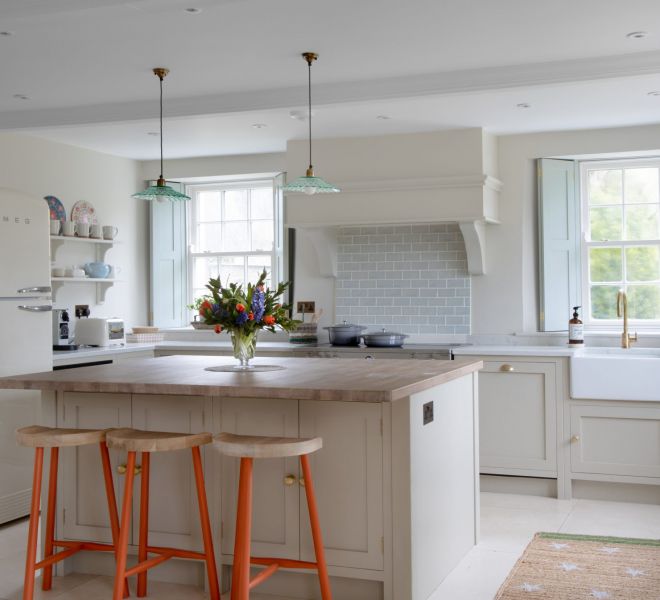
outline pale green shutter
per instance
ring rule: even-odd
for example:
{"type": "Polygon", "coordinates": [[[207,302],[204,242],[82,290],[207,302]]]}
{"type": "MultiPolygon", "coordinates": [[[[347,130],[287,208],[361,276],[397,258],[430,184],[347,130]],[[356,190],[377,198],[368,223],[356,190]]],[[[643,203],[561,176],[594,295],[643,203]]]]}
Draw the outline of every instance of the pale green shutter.
{"type": "Polygon", "coordinates": [[[578,174],[577,163],[571,160],[547,159],[538,159],[539,252],[539,290],[540,304],[539,327],[540,331],[559,331],[568,329],[568,322],[571,317],[571,307],[580,304],[580,236],[579,203],[576,186],[578,174]]]}
{"type": "MultiPolygon", "coordinates": [[[[179,327],[187,324],[186,312],[187,297],[186,205],[187,201],[161,202],[151,201],[150,206],[151,303],[150,318],[151,324],[162,328],[179,327]]],[[[166,183],[178,191],[184,192],[183,184],[172,182],[166,183]]]]}

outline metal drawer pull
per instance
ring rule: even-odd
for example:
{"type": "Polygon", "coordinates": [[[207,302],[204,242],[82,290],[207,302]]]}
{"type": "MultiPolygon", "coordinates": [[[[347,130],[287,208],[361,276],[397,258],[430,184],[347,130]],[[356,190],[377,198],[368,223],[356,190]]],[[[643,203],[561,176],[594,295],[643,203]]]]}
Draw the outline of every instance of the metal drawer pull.
{"type": "Polygon", "coordinates": [[[514,371],[514,367],[512,365],[508,364],[504,364],[500,367],[500,371],[505,372],[512,372],[514,371]]]}
{"type": "Polygon", "coordinates": [[[580,441],[580,436],[578,435],[573,435],[571,438],[571,442],[574,443],[580,441]]]}
{"type": "Polygon", "coordinates": [[[31,312],[47,312],[52,311],[52,305],[41,305],[33,306],[23,305],[19,305],[17,308],[24,311],[31,312]]]}
{"type": "MultiPolygon", "coordinates": [[[[125,475],[127,471],[127,465],[125,464],[121,464],[117,466],[117,473],[121,475],[125,475]]],[[[141,465],[136,465],[134,469],[134,475],[138,475],[140,474],[142,469],[141,465]]]]}
{"type": "Polygon", "coordinates": [[[370,355],[366,355],[365,358],[365,360],[374,360],[374,356],[370,355]]]}
{"type": "Polygon", "coordinates": [[[284,477],[284,484],[287,486],[291,486],[295,484],[296,478],[293,474],[289,474],[284,477]]]}
{"type": "Polygon", "coordinates": [[[20,294],[35,293],[51,293],[52,291],[51,286],[39,286],[33,287],[23,288],[16,291],[20,294]]]}

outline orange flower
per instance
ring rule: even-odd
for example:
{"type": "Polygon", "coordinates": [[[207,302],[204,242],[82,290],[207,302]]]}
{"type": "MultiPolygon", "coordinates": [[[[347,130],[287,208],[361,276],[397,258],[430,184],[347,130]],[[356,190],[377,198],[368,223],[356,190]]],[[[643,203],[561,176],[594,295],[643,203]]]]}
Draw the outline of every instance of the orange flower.
{"type": "Polygon", "coordinates": [[[222,329],[221,325],[217,324],[216,324],[214,328],[214,330],[216,334],[220,334],[222,330],[222,329]]]}
{"type": "Polygon", "coordinates": [[[272,315],[265,315],[263,319],[264,323],[269,326],[274,325],[276,321],[275,317],[272,315]]]}
{"type": "Polygon", "coordinates": [[[204,301],[200,306],[199,311],[200,316],[205,316],[206,312],[211,310],[212,306],[210,302],[208,301],[204,301]]]}
{"type": "Polygon", "coordinates": [[[237,312],[241,313],[245,311],[245,306],[242,304],[238,303],[236,306],[236,308],[237,312]]]}
{"type": "Polygon", "coordinates": [[[248,315],[248,319],[250,320],[254,320],[254,314],[253,312],[249,312],[248,315]]]}

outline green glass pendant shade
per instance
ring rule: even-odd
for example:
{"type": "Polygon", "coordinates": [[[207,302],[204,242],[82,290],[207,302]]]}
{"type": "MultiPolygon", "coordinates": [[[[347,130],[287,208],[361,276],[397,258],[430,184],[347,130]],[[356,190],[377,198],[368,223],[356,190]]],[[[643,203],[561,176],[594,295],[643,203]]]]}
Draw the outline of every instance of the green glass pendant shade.
{"type": "Polygon", "coordinates": [[[321,178],[313,176],[302,176],[282,187],[283,192],[299,192],[311,195],[318,193],[335,193],[341,191],[333,185],[328,183],[321,178]]]}
{"type": "Polygon", "coordinates": [[[149,187],[143,191],[136,193],[132,195],[133,198],[151,201],[167,201],[190,200],[190,197],[182,193],[175,190],[171,186],[157,184],[149,187]]]}

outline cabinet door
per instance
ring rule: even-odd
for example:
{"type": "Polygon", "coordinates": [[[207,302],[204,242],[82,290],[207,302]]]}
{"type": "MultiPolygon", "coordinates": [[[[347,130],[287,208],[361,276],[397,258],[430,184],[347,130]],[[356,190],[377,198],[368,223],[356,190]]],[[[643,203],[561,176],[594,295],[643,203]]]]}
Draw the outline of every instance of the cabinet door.
{"type": "MultiPolygon", "coordinates": [[[[300,403],[300,437],[323,437],[323,448],[309,456],[318,507],[328,565],[379,570],[383,569],[383,464],[382,409],[379,403],[304,401],[300,403]]],[[[314,553],[309,524],[305,492],[301,489],[300,511],[301,527],[301,560],[314,561],[314,553]]]]}
{"type": "Polygon", "coordinates": [[[617,406],[589,405],[572,405],[571,410],[571,470],[576,473],[584,473],[652,477],[660,477],[660,408],[617,406]]]}
{"type": "Polygon", "coordinates": [[[556,365],[551,363],[512,361],[485,361],[485,367],[479,374],[480,465],[482,473],[534,474],[534,471],[548,471],[548,474],[556,475],[556,365]]]}
{"type": "MultiPolygon", "coordinates": [[[[299,529],[298,464],[295,458],[282,459],[262,459],[254,461],[253,478],[252,555],[299,559],[299,529]],[[290,485],[285,484],[287,475],[294,475],[296,479],[287,481],[290,485]]],[[[222,431],[231,433],[247,435],[259,435],[285,437],[298,437],[298,402],[294,400],[225,398],[222,402],[222,431]]],[[[222,553],[228,555],[233,555],[240,460],[234,457],[223,456],[221,489],[222,505],[222,553]]]]}
{"type": "MultiPolygon", "coordinates": [[[[150,459],[150,487],[149,544],[157,546],[171,546],[199,551],[203,546],[199,521],[199,511],[190,449],[176,451],[152,453],[150,459]]],[[[133,427],[137,429],[183,433],[198,433],[212,430],[211,419],[211,399],[197,396],[133,395],[133,427]]],[[[136,477],[133,508],[133,520],[136,525],[139,521],[139,501],[140,477],[136,477]]],[[[205,475],[207,489],[212,489],[212,479],[214,474],[207,469],[205,475]]],[[[206,453],[212,450],[207,446],[202,448],[202,462],[206,463],[206,453]]],[[[137,525],[134,529],[133,542],[138,543],[138,530],[137,525]]],[[[137,463],[141,462],[139,453],[137,463]]]]}
{"type": "MultiPolygon", "coordinates": [[[[109,526],[107,502],[99,448],[96,444],[81,447],[65,448],[60,451],[60,487],[64,517],[63,538],[113,542],[109,526]]],[[[58,406],[57,426],[65,428],[101,429],[127,427],[131,427],[131,400],[129,395],[117,394],[98,394],[66,392],[58,406]]],[[[121,507],[121,496],[123,492],[123,478],[117,475],[116,468],[122,459],[119,452],[111,450],[110,455],[113,471],[113,477],[118,506],[121,507]]]]}

